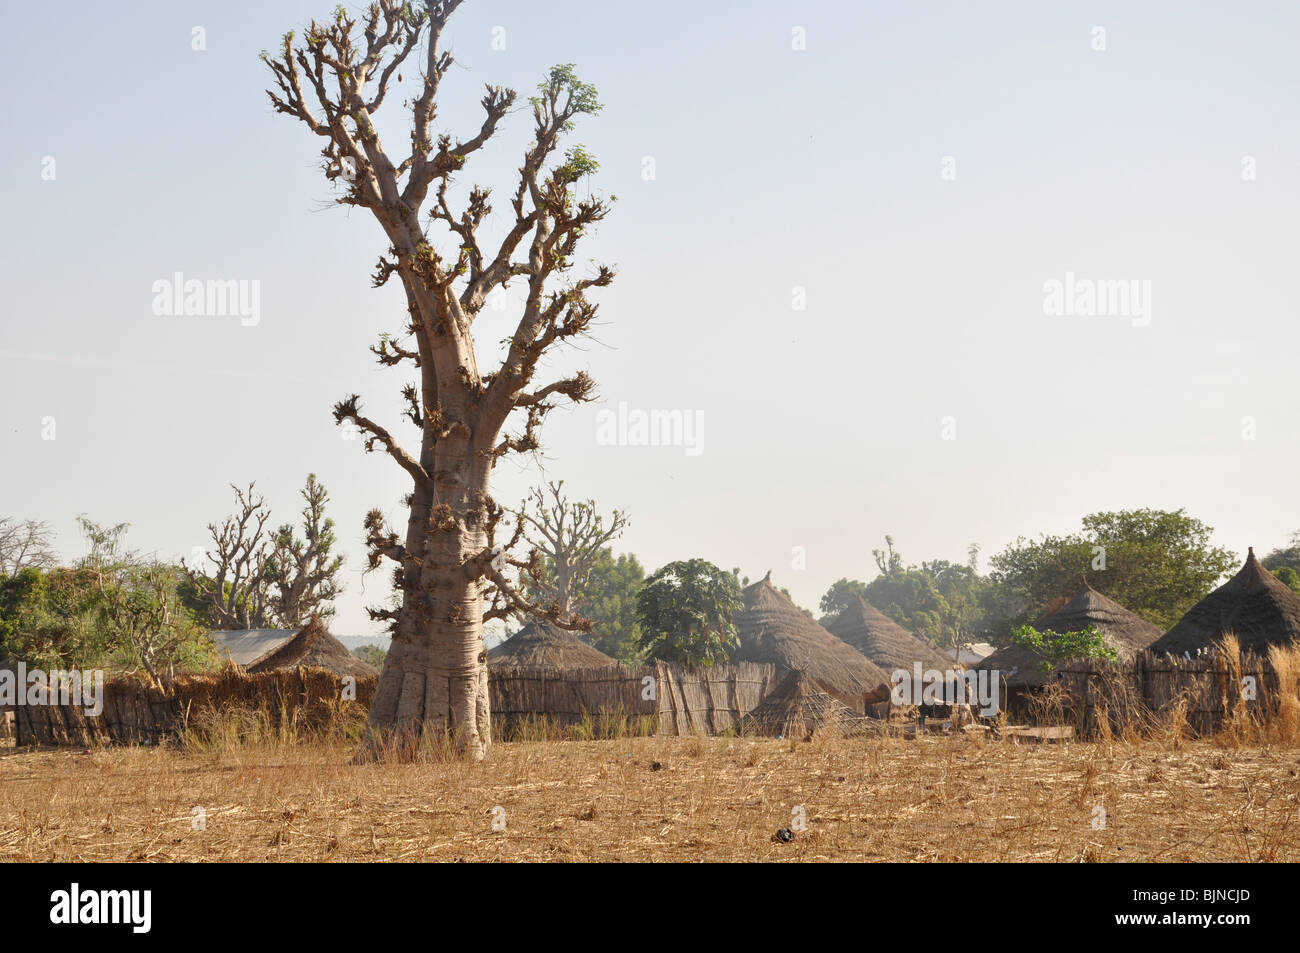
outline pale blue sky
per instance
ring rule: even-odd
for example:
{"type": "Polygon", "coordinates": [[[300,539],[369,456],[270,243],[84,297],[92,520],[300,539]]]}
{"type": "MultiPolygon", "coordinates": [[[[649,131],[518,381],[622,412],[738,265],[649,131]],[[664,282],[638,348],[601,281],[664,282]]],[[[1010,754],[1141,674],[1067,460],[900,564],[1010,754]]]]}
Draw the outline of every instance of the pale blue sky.
{"type": "MultiPolygon", "coordinates": [[[[574,62],[607,107],[575,133],[603,163],[592,185],[620,199],[585,253],[620,267],[595,340],[556,359],[550,370],[589,369],[604,402],[554,414],[544,434],[546,474],[633,517],[622,543],[650,568],[698,555],[758,577],[767,569],[809,607],[835,578],[872,576],[870,551],[889,532],[907,559],[962,558],[973,541],[988,555],[1019,535],[1073,531],[1084,513],[1123,506],[1186,507],[1234,551],[1270,549],[1299,527],[1300,395],[1297,385],[1295,265],[1300,258],[1300,12],[1294,3],[991,3],[705,2],[647,5],[468,1],[448,32],[459,65],[444,88],[439,120],[455,135],[476,129],[483,82],[531,91],[551,63],[574,62]],[[1147,328],[1122,317],[1046,317],[1042,284],[1065,276],[1150,281],[1154,312],[1147,328]],[[634,408],[700,411],[705,449],[597,446],[596,414],[624,402],[634,408]],[[806,288],[807,310],[791,309],[792,287],[806,288]],[[1254,157],[1258,178],[1243,182],[1242,157],[1254,157]],[[807,569],[791,569],[792,548],[806,548],[807,569]],[[956,440],[940,439],[945,416],[956,418],[956,440]],[[491,49],[493,27],[505,27],[506,50],[491,49]],[[1095,26],[1106,28],[1106,51],[1091,49],[1095,26]],[[793,27],[806,29],[806,50],[791,49],[793,27]],[[944,156],[955,159],[956,180],[940,177],[944,156]],[[1241,439],[1244,416],[1255,418],[1256,439],[1241,439]],[[643,157],[655,158],[656,179],[642,179],[643,157]]],[[[131,521],[133,545],[186,556],[233,503],[228,483],[256,480],[282,519],[297,512],[296,491],[311,470],[329,486],[349,567],[336,631],[373,632],[361,608],[386,593],[385,573],[362,579],[361,516],[375,504],[397,517],[403,475],[388,461],[340,438],[329,410],[352,390],[397,431],[401,373],[377,368],[365,348],[405,318],[396,289],[370,290],[368,276],[384,242],[367,214],[330,207],[314,135],[269,108],[258,52],[334,4],[331,2],[88,4],[14,8],[2,38],[8,132],[0,149],[6,227],[0,234],[0,514],[51,520],[68,556],[82,552],[73,517],[131,521]],[[151,284],[174,274],[261,281],[261,320],[155,317],[151,284]],[[55,417],[57,439],[41,440],[42,418],[55,417]],[[191,49],[192,27],[206,29],[206,50],[191,49]],[[41,180],[43,157],[56,159],[56,179],[41,180]]],[[[460,179],[509,191],[530,124],[522,111],[508,119],[500,142],[460,179]]],[[[498,468],[497,498],[513,502],[541,474],[536,463],[498,468]]],[[[488,314],[479,333],[485,356],[508,331],[504,316],[488,314]]],[[[382,129],[395,150],[404,124],[393,96],[382,129]]]]}

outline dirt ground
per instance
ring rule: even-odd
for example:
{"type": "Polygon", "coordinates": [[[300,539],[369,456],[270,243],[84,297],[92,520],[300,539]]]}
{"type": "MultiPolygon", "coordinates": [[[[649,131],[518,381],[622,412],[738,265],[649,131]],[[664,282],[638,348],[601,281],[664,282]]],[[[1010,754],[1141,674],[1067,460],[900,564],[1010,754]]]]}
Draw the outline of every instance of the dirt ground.
{"type": "Polygon", "coordinates": [[[1294,748],[1231,748],[1200,741],[1166,749],[1154,744],[1018,744],[961,737],[802,741],[735,738],[646,738],[497,744],[487,762],[353,766],[343,745],[314,744],[196,754],[156,748],[0,752],[0,861],[195,860],[248,861],[532,861],[1300,861],[1300,751],[1294,748]]]}

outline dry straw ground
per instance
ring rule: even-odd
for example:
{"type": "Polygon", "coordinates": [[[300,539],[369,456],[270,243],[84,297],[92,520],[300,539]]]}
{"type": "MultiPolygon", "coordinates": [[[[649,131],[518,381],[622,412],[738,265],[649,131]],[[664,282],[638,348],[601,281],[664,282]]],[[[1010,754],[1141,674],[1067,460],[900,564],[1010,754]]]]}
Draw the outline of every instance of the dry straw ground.
{"type": "Polygon", "coordinates": [[[350,766],[348,742],[260,743],[188,750],[131,748],[0,753],[0,860],[305,861],[385,860],[716,861],[763,860],[1297,861],[1300,855],[1300,751],[1295,746],[1240,746],[1229,742],[1016,744],[961,737],[785,740],[651,737],[598,741],[540,741],[497,744],[487,763],[433,762],[395,766],[350,766]],[[206,810],[206,830],[192,830],[195,807],[206,810]],[[494,807],[504,809],[505,831],[493,831],[494,807]],[[782,828],[796,828],[789,843],[773,837],[782,828]],[[1098,806],[1105,809],[1105,828],[1094,830],[1098,806]],[[796,807],[806,813],[806,830],[797,830],[796,807]]]}
{"type": "MultiPolygon", "coordinates": [[[[1135,713],[1114,733],[1103,715],[1100,740],[1018,745],[989,731],[908,737],[884,722],[875,737],[846,739],[825,732],[803,739],[645,737],[646,721],[607,713],[561,729],[545,717],[525,722],[481,764],[447,759],[438,752],[414,764],[351,764],[365,717],[358,705],[334,705],[324,722],[232,707],[203,709],[187,720],[175,746],[0,752],[0,861],[388,860],[719,861],[879,860],[900,861],[1300,861],[1300,646],[1269,653],[1279,690],[1253,712],[1241,701],[1223,703],[1225,717],[1215,738],[1187,741],[1186,699],[1162,713],[1135,713]],[[200,807],[207,823],[195,830],[200,807]]],[[[1048,697],[1037,721],[1061,725],[1065,712],[1048,697]]],[[[1241,681],[1235,643],[1229,645],[1227,685],[1241,681]]]]}

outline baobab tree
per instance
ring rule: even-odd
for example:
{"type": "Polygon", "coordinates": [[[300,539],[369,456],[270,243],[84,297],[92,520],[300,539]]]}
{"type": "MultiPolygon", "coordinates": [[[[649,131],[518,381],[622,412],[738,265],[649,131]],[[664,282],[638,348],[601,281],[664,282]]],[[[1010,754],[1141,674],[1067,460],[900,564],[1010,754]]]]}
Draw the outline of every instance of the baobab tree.
{"type": "Polygon", "coordinates": [[[566,627],[582,627],[557,609],[528,602],[505,576],[509,566],[528,565],[508,555],[523,533],[518,524],[504,541],[503,508],[489,495],[492,468],[504,455],[538,448],[538,428],[558,400],[581,402],[593,397],[593,382],[585,372],[536,386],[533,379],[543,354],[588,330],[597,310],[587,293],[612,282],[613,270],[600,264],[579,277],[574,273],[575,253],[584,234],[608,213],[605,198],[576,196],[575,182],[596,170],[596,161],[579,145],[560,148],[576,117],[600,111],[595,88],[578,80],[571,64],[553,67],[529,100],[534,130],[509,201],[505,236],[492,248],[480,239],[480,227],[493,209],[491,189],[476,184],[461,203],[449,197],[450,182],[489,141],[518,98],[513,90],[487,85],[481,125],[465,139],[434,131],[437,97],[454,59],[441,46],[444,27],[463,0],[429,0],[422,4],[380,0],[355,19],[340,7],[330,23],[311,23],[300,44],[288,33],[275,56],[263,55],[278,87],[267,92],[276,111],[298,119],[323,142],[324,175],[344,187],[338,203],[368,210],[382,229],[388,245],[372,276],[376,288],[396,277],[405,295],[409,319],[400,338],[383,334],[372,350],[382,366],[412,366],[419,378],[403,388],[404,415],[419,433],[418,449],[408,451],[389,430],[365,414],[355,393],[334,406],[335,421],[359,429],[366,450],[387,453],[411,480],[406,530],[399,536],[376,509],[365,520],[371,569],[391,560],[399,605],[370,610],[373,618],[388,620],[394,638],[370,710],[366,753],[412,754],[421,736],[450,735],[461,752],[482,758],[491,740],[483,621],[516,613],[539,613],[566,627]],[[480,369],[473,327],[489,295],[518,280],[527,291],[502,363],[491,370],[480,369]],[[410,101],[409,153],[395,154],[381,141],[373,117],[414,64],[419,74],[410,101]]]}

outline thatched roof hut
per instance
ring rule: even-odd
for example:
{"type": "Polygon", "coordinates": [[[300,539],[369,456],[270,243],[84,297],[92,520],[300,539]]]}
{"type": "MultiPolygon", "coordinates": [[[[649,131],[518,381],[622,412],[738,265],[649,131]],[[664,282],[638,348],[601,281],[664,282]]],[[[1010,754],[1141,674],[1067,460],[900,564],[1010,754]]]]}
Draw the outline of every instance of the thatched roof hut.
{"type": "Polygon", "coordinates": [[[766,578],[744,589],[744,609],[734,617],[741,645],[732,655],[732,660],[771,663],[788,672],[802,672],[824,690],[860,711],[868,704],[888,699],[888,675],[858,651],[829,632],[800,610],[784,595],[771,585],[770,572],[766,578]]]}
{"type": "Polygon", "coordinates": [[[282,669],[304,667],[324,668],[341,675],[351,675],[358,678],[380,674],[377,670],[354,655],[340,642],[331,635],[319,619],[314,617],[288,641],[246,666],[248,672],[252,674],[282,669]]]}
{"type": "Polygon", "coordinates": [[[574,634],[544,621],[534,619],[505,641],[488,652],[490,665],[501,667],[508,666],[522,668],[591,668],[617,664],[615,660],[577,638],[574,634]]]}
{"type": "MultiPolygon", "coordinates": [[[[1040,631],[1050,630],[1058,633],[1079,632],[1091,625],[1101,634],[1106,645],[1115,650],[1120,661],[1130,661],[1162,635],[1160,628],[1094,589],[1084,580],[1081,586],[1064,605],[1036,621],[1033,626],[1040,631]]],[[[1041,669],[1041,655],[1028,648],[1014,645],[1001,648],[976,665],[978,669],[1002,671],[1009,688],[1031,688],[1044,684],[1052,674],[1041,669]]]]}
{"type": "Polygon", "coordinates": [[[1300,597],[1258,562],[1251,548],[1243,568],[1232,578],[1192,607],[1180,621],[1151,646],[1152,651],[1178,655],[1211,647],[1227,633],[1235,634],[1243,650],[1263,655],[1271,645],[1287,645],[1300,638],[1300,597]]]}
{"type": "Polygon", "coordinates": [[[740,724],[741,733],[767,736],[808,737],[818,730],[831,732],[840,737],[851,737],[864,735],[870,730],[871,720],[819,688],[817,684],[802,672],[793,671],[775,688],[761,704],[745,715],[740,724]]]}
{"type": "Polygon", "coordinates": [[[916,662],[921,662],[923,670],[947,670],[953,663],[928,642],[918,638],[863,599],[857,597],[851,605],[824,625],[827,630],[857,650],[887,673],[902,669],[912,673],[916,662]]]}

